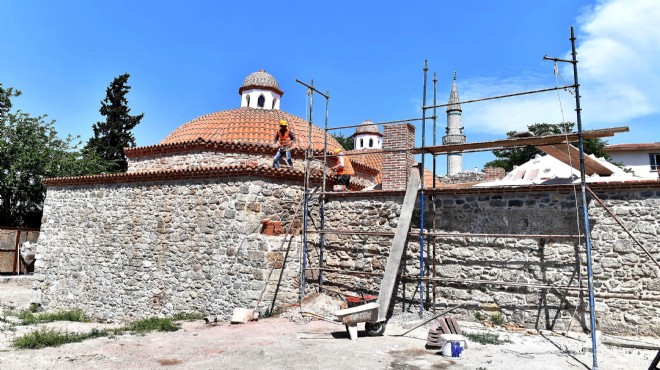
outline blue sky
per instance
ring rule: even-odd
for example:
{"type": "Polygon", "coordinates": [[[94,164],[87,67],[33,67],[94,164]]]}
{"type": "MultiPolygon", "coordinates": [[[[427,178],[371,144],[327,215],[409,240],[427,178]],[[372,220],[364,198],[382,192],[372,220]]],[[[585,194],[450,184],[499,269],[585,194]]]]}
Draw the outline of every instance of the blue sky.
{"type": "MultiPolygon", "coordinates": [[[[156,144],[181,124],[201,115],[240,106],[238,89],[247,75],[262,68],[276,77],[283,91],[282,110],[306,118],[306,90],[294,80],[313,81],[320,90],[330,92],[330,127],[357,124],[365,120],[382,121],[421,117],[423,65],[426,58],[429,64],[429,105],[432,98],[432,72],[438,73],[438,102],[448,100],[453,73],[457,70],[459,94],[462,100],[556,86],[552,62],[541,60],[544,55],[569,58],[569,26],[576,26],[584,127],[590,129],[628,125],[632,131],[609,139],[609,143],[659,142],[660,94],[660,26],[660,1],[654,0],[556,0],[549,2],[519,0],[432,2],[427,1],[235,2],[199,1],[29,1],[5,0],[0,3],[2,17],[0,79],[4,86],[22,89],[23,95],[15,100],[15,107],[34,114],[49,114],[61,136],[72,134],[87,139],[92,133],[92,124],[102,119],[98,111],[107,86],[114,77],[126,72],[131,73],[129,103],[133,114],[145,113],[143,121],[134,131],[139,146],[156,144]]],[[[503,138],[508,130],[522,130],[530,123],[562,121],[560,100],[555,92],[463,106],[463,122],[469,142],[503,138]]],[[[575,121],[574,98],[566,92],[560,95],[565,121],[575,121]]],[[[492,158],[488,153],[464,155],[464,168],[470,169],[492,158]]],[[[322,99],[316,99],[314,122],[323,123],[322,99]]],[[[443,110],[438,112],[439,135],[443,134],[446,117],[443,110]]],[[[570,83],[573,75],[568,66],[560,66],[561,75],[570,83]]],[[[439,158],[440,172],[444,171],[444,158],[439,158]]]]}

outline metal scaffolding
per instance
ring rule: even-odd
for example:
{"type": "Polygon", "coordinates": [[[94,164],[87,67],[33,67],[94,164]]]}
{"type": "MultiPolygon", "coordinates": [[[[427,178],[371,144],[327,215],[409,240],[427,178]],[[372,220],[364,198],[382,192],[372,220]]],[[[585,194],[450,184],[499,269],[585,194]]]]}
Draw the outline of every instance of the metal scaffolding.
{"type": "MultiPolygon", "coordinates": [[[[627,127],[583,132],[582,126],[578,76],[574,31],[571,26],[571,34],[572,60],[544,57],[545,60],[572,63],[575,83],[569,85],[463,101],[459,104],[466,104],[560,90],[575,89],[577,123],[577,133],[501,140],[488,142],[436,145],[436,109],[454,104],[437,104],[437,77],[435,72],[433,78],[433,105],[427,106],[427,85],[428,63],[424,61],[423,74],[422,117],[395,121],[380,122],[381,125],[421,121],[421,147],[402,150],[421,155],[420,223],[418,232],[408,234],[419,238],[419,262],[420,270],[418,276],[398,275],[403,279],[416,281],[419,286],[419,309],[420,315],[426,310],[424,283],[431,286],[433,301],[432,306],[435,310],[436,283],[441,282],[436,273],[436,238],[457,238],[480,237],[507,238],[533,238],[576,239],[585,241],[586,251],[590,320],[593,354],[593,369],[598,369],[597,360],[596,329],[591,244],[586,185],[583,140],[589,138],[611,136],[617,132],[627,131],[627,127]],[[572,142],[577,140],[579,144],[581,197],[584,229],[577,235],[507,234],[449,233],[436,231],[436,156],[441,154],[462,153],[520,147],[530,145],[546,145],[572,142]],[[429,193],[432,207],[432,218],[431,229],[427,230],[425,219],[426,208],[425,201],[427,196],[424,179],[425,157],[428,153],[433,156],[433,191],[429,193]],[[426,146],[426,123],[428,110],[432,110],[433,128],[433,146],[426,146]],[[432,252],[425,241],[426,237],[432,238],[432,252]],[[433,259],[432,268],[428,267],[425,260],[430,257],[433,259]]],[[[379,276],[383,274],[367,272],[332,269],[325,268],[323,257],[325,245],[325,236],[329,234],[389,237],[395,236],[392,232],[343,230],[325,229],[325,208],[327,197],[326,185],[324,179],[320,205],[320,227],[318,231],[308,231],[309,211],[308,207],[309,187],[309,161],[320,156],[312,157],[311,142],[312,108],[313,93],[317,93],[326,98],[326,108],[325,135],[323,159],[323,174],[326,179],[328,155],[327,136],[330,131],[355,127],[360,125],[348,125],[328,128],[328,107],[329,93],[321,93],[312,84],[295,81],[307,87],[310,98],[309,121],[310,131],[305,184],[305,207],[303,233],[303,257],[301,273],[301,299],[304,293],[307,268],[308,234],[319,233],[319,246],[318,279],[319,289],[323,287],[323,271],[351,275],[379,276]]],[[[461,283],[579,291],[585,290],[580,286],[564,286],[498,281],[442,278],[444,283],[461,283]]],[[[389,152],[381,149],[380,153],[389,152]]]]}

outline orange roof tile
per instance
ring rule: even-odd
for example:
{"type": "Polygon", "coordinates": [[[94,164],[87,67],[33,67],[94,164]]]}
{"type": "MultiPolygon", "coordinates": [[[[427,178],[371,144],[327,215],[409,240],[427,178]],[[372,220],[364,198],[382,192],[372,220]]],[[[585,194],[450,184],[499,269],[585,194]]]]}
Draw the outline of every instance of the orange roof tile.
{"type": "MultiPolygon", "coordinates": [[[[354,165],[358,170],[360,166],[364,166],[373,171],[377,171],[377,175],[375,177],[375,183],[382,183],[383,157],[383,149],[361,149],[359,150],[352,150],[346,152],[354,165]]],[[[432,188],[433,184],[433,174],[429,169],[425,168],[424,177],[424,188],[432,188]]],[[[436,182],[436,187],[440,187],[441,183],[439,179],[436,182]]]]}
{"type": "MultiPolygon", "coordinates": [[[[248,176],[267,177],[279,179],[301,180],[301,186],[305,178],[305,172],[298,170],[293,170],[286,168],[275,169],[269,166],[255,166],[251,164],[239,164],[235,165],[222,166],[207,168],[195,168],[171,170],[154,171],[134,172],[73,177],[48,178],[41,181],[47,186],[61,186],[90,185],[116,183],[128,183],[152,181],[205,178],[214,178],[248,176]]],[[[322,181],[322,175],[320,171],[312,171],[310,174],[310,181],[317,184],[322,181]]],[[[356,190],[360,190],[363,188],[358,184],[352,184],[350,185],[356,190]]],[[[326,177],[326,181],[328,181],[330,186],[334,184],[330,177],[326,177]]]]}
{"type": "MultiPolygon", "coordinates": [[[[309,126],[307,121],[303,119],[280,110],[259,109],[243,107],[236,109],[215,112],[194,119],[179,127],[164,139],[160,144],[170,144],[195,141],[201,139],[207,142],[231,142],[242,143],[271,144],[279,127],[279,121],[283,119],[288,121],[289,128],[296,136],[298,147],[307,148],[309,140],[309,126]]],[[[311,141],[313,150],[322,152],[324,145],[324,130],[313,125],[311,141]]],[[[327,138],[328,149],[340,148],[342,146],[329,134],[327,138]]]]}

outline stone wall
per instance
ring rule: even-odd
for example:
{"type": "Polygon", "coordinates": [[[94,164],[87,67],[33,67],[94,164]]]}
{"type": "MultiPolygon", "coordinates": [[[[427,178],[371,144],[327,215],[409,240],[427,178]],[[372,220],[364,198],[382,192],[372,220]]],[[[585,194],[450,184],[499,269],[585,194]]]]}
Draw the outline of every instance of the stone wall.
{"type": "MultiPolygon", "coordinates": [[[[451,236],[425,238],[425,262],[429,276],[436,276],[434,296],[432,282],[424,282],[426,309],[441,309],[461,303],[467,305],[457,313],[466,320],[500,317],[530,327],[562,329],[571,326],[575,331],[589,322],[587,290],[582,297],[578,288],[587,288],[585,253],[583,243],[558,235],[577,235],[583,224],[577,217],[574,194],[566,191],[509,193],[492,190],[490,194],[467,194],[437,195],[434,202],[427,202],[426,229],[431,228],[434,221],[437,233],[472,233],[471,237],[451,236]],[[473,234],[496,234],[557,235],[552,237],[509,238],[473,234]],[[434,203],[437,215],[433,221],[431,210],[434,203]]],[[[658,269],[602,209],[592,201],[590,209],[597,319],[603,332],[614,334],[660,335],[660,285],[657,281],[658,269]]],[[[392,236],[327,235],[324,264],[326,285],[348,291],[377,294],[392,236]],[[345,274],[335,270],[352,271],[345,274]]],[[[373,194],[332,197],[326,207],[326,220],[331,228],[394,233],[403,195],[373,194]]],[[[657,258],[660,254],[660,190],[614,190],[597,192],[657,258]]],[[[419,302],[419,236],[410,236],[393,307],[395,311],[417,311],[419,302]]],[[[418,211],[413,218],[413,233],[418,233],[420,215],[418,211]]]]}
{"type": "MultiPolygon", "coordinates": [[[[272,266],[279,268],[282,263],[282,236],[261,235],[262,219],[281,220],[283,229],[287,231],[302,196],[302,187],[291,181],[287,181],[244,177],[235,178],[161,181],[141,184],[104,184],[84,186],[54,186],[48,188],[36,265],[38,283],[36,300],[47,309],[65,309],[80,308],[98,320],[121,321],[156,316],[170,316],[178,312],[196,312],[228,318],[234,307],[254,308],[272,266]]],[[[297,298],[298,263],[289,261],[277,299],[290,303],[297,298]]],[[[280,270],[275,269],[261,307],[269,306],[280,270]]],[[[294,238],[290,257],[297,256],[300,249],[299,222],[293,225],[294,238]]]]}
{"type": "MultiPolygon", "coordinates": [[[[199,169],[235,165],[246,165],[272,167],[274,154],[268,154],[237,152],[239,153],[198,150],[185,153],[162,153],[128,158],[128,173],[134,173],[148,171],[159,171],[189,169],[199,169]]],[[[351,182],[363,188],[368,188],[374,186],[375,175],[361,171],[356,171],[356,175],[351,177],[351,182]]],[[[329,156],[327,161],[326,172],[329,177],[335,176],[331,167],[337,164],[335,156],[329,156]]],[[[299,171],[306,171],[304,158],[293,157],[294,168],[299,171]]],[[[314,160],[310,160],[310,168],[315,171],[323,171],[323,160],[314,160]]],[[[288,168],[284,158],[280,162],[280,168],[288,168]]]]}
{"type": "MultiPolygon", "coordinates": [[[[223,178],[154,181],[146,183],[50,186],[46,198],[36,266],[38,301],[48,309],[81,308],[97,319],[116,321],[193,311],[228,318],[234,307],[254,307],[273,265],[276,271],[270,278],[260,312],[270,304],[286,247],[281,236],[263,234],[264,220],[281,221],[282,231],[292,226],[294,237],[278,301],[291,304],[297,300],[302,211],[292,225],[290,221],[302,199],[301,181],[244,176],[223,178]]],[[[586,294],[586,263],[583,243],[560,235],[575,235],[582,228],[574,194],[564,185],[547,190],[459,189],[438,191],[425,202],[425,227],[447,234],[472,233],[468,236],[446,235],[425,238],[425,262],[429,279],[423,286],[426,309],[440,309],[460,303],[466,305],[456,314],[465,319],[500,317],[530,327],[562,329],[586,327],[589,321],[586,294]],[[544,237],[508,238],[501,234],[552,235],[544,237]]],[[[597,318],[602,331],[612,334],[660,335],[660,287],[657,269],[604,210],[591,201],[590,208],[597,318]]],[[[377,294],[393,235],[361,235],[354,232],[348,235],[328,234],[325,239],[323,272],[326,285],[344,291],[377,294]]],[[[404,193],[379,191],[331,194],[326,206],[326,224],[328,229],[395,233],[404,193]]],[[[647,189],[636,188],[603,190],[593,185],[595,190],[657,259],[660,253],[660,183],[647,189]]],[[[417,311],[419,301],[420,203],[419,199],[392,307],[397,312],[417,311]]],[[[310,268],[318,268],[319,234],[308,234],[310,268]]],[[[320,224],[316,195],[311,204],[311,232],[320,224]]],[[[308,292],[313,289],[319,275],[310,270],[308,292]]]]}
{"type": "MultiPolygon", "coordinates": [[[[263,166],[272,167],[273,163],[273,159],[276,153],[274,148],[272,154],[219,152],[215,151],[206,151],[202,150],[185,153],[170,153],[147,155],[137,157],[129,158],[129,164],[127,172],[156,171],[196,168],[209,168],[223,166],[252,163],[257,166],[263,166]]],[[[305,163],[303,158],[297,158],[293,157],[295,170],[305,171],[305,163]]],[[[317,170],[321,170],[323,161],[314,160],[310,162],[310,167],[317,170]]],[[[280,165],[286,166],[283,158],[280,165]]]]}

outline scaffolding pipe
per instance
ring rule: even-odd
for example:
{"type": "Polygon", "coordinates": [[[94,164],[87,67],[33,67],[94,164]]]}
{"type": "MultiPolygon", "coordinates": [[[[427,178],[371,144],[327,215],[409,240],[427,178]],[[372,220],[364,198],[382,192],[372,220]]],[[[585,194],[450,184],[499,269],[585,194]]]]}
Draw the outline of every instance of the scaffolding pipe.
{"type": "MultiPolygon", "coordinates": [[[[544,89],[534,90],[516,93],[502,95],[477,99],[462,101],[459,103],[464,104],[485,101],[513,97],[532,94],[560,90],[566,90],[572,88],[577,88],[577,84],[569,85],[563,86],[544,89]]],[[[438,108],[447,107],[453,103],[445,103],[447,104],[442,104],[426,107],[424,108],[438,108]]]]}
{"type": "MultiPolygon", "coordinates": [[[[320,229],[324,231],[325,225],[325,213],[326,191],[326,182],[327,160],[327,146],[328,126],[329,104],[329,90],[325,96],[326,100],[325,120],[324,143],[323,173],[322,190],[322,194],[320,201],[320,229]]],[[[325,240],[325,235],[320,232],[319,239],[319,267],[322,268],[323,264],[325,240]]],[[[322,291],[323,283],[323,275],[322,270],[319,270],[319,276],[318,280],[319,284],[319,291],[322,291]]]]}
{"type": "Polygon", "coordinates": [[[571,25],[570,31],[571,35],[572,60],[571,63],[573,66],[575,91],[576,109],[579,142],[580,170],[580,180],[582,199],[582,206],[585,231],[584,229],[587,259],[588,286],[589,292],[590,320],[592,347],[593,370],[598,370],[596,328],[594,291],[592,261],[592,250],[590,234],[590,227],[588,213],[588,207],[586,193],[585,165],[584,154],[580,100],[576,52],[574,29],[571,25]]]}
{"type": "Polygon", "coordinates": [[[313,79],[311,85],[309,85],[297,79],[296,78],[296,82],[306,87],[314,92],[315,92],[327,99],[329,99],[329,93],[325,94],[317,89],[313,86],[313,79]]]}
{"type": "MultiPolygon", "coordinates": [[[[374,124],[385,125],[402,123],[407,122],[420,121],[423,119],[421,118],[412,118],[408,119],[404,119],[388,121],[378,122],[373,122],[374,124]]],[[[335,130],[360,127],[361,123],[356,125],[350,125],[340,126],[327,129],[329,130],[335,130]]]]}
{"type": "MultiPolygon", "coordinates": [[[[557,239],[578,239],[583,237],[583,235],[561,234],[501,234],[467,233],[462,233],[458,234],[454,233],[434,232],[425,232],[424,235],[428,237],[447,238],[455,238],[478,237],[489,238],[487,237],[498,238],[523,239],[536,239],[540,238],[557,239]]],[[[343,230],[330,229],[317,232],[326,234],[349,235],[385,236],[394,236],[394,232],[365,231],[359,230],[343,230]]],[[[408,236],[416,236],[420,234],[415,232],[410,232],[408,236]]]]}
{"type": "MultiPolygon", "coordinates": [[[[424,184],[425,154],[422,154],[421,160],[420,177],[421,194],[420,199],[420,220],[419,241],[420,245],[419,260],[420,264],[419,279],[419,292],[420,296],[419,311],[420,318],[422,317],[424,312],[424,277],[425,273],[424,258],[424,216],[425,212],[424,209],[425,205],[424,184]]],[[[423,71],[423,106],[426,106],[427,84],[427,78],[428,70],[427,61],[425,59],[423,71]]],[[[425,148],[425,135],[426,113],[426,109],[422,108],[422,148],[425,148]]]]}
{"type": "MultiPolygon", "coordinates": [[[[433,87],[433,106],[434,104],[433,113],[433,146],[436,146],[436,137],[437,111],[435,107],[437,103],[437,77],[436,72],[434,72],[433,87]]],[[[432,185],[434,190],[436,187],[436,176],[437,178],[436,169],[436,156],[435,153],[432,157],[433,161],[433,181],[432,185]]]]}
{"type": "MultiPolygon", "coordinates": [[[[526,283],[512,282],[496,281],[482,280],[462,279],[458,279],[441,277],[424,279],[430,281],[434,280],[438,281],[467,284],[496,285],[508,286],[517,287],[527,287],[543,289],[573,290],[577,291],[585,289],[571,286],[556,286],[544,284],[526,283]]],[[[412,275],[401,275],[400,278],[413,281],[417,278],[412,275]]]]}
{"type": "MultiPolygon", "coordinates": [[[[516,287],[522,287],[544,289],[551,289],[566,290],[566,294],[573,292],[581,292],[588,291],[588,289],[574,286],[558,286],[529,283],[522,283],[488,280],[454,279],[450,278],[438,277],[436,278],[425,278],[426,281],[439,281],[457,284],[497,285],[516,287]]],[[[601,292],[594,295],[600,298],[606,298],[647,301],[660,302],[660,296],[644,296],[638,293],[632,292],[601,292]]],[[[349,270],[344,270],[324,268],[324,271],[338,274],[347,275],[383,276],[383,273],[379,273],[349,270]]],[[[408,275],[398,274],[397,277],[409,281],[418,281],[418,276],[414,275],[408,275]]],[[[315,269],[308,269],[309,272],[315,269]]]]}
{"type": "Polygon", "coordinates": [[[303,241],[301,278],[300,293],[299,298],[302,302],[303,297],[304,299],[306,280],[307,256],[308,245],[307,242],[307,234],[309,215],[309,193],[308,182],[310,169],[312,133],[313,117],[313,94],[315,89],[313,87],[314,84],[312,79],[311,86],[309,86],[301,82],[298,82],[308,87],[308,93],[310,101],[309,116],[308,146],[306,156],[305,179],[304,188],[305,198],[304,202],[303,241]]]}
{"type": "MultiPolygon", "coordinates": [[[[402,149],[382,150],[371,150],[367,153],[372,154],[393,153],[399,153],[411,151],[415,147],[411,147],[411,148],[402,149]]],[[[357,152],[359,153],[353,152],[355,153],[345,153],[344,156],[362,156],[366,154],[357,152]]],[[[324,156],[320,154],[312,156],[312,158],[321,158],[324,156]]],[[[330,157],[328,158],[338,157],[338,155],[332,154],[326,156],[330,157]]]]}

